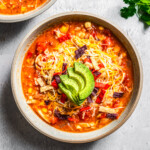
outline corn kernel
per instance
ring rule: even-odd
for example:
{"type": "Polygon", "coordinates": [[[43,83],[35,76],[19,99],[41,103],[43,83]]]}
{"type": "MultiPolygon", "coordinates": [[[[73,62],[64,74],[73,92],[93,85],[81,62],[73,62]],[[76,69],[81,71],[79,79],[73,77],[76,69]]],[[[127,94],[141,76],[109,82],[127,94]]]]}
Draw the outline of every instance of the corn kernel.
{"type": "Polygon", "coordinates": [[[46,108],[42,108],[42,110],[45,114],[46,113],[48,112],[46,108]]]}
{"type": "Polygon", "coordinates": [[[22,14],[23,13],[27,11],[27,8],[22,6],[21,9],[22,14]]]}
{"type": "Polygon", "coordinates": [[[122,54],[124,58],[125,56],[126,58],[126,53],[125,52],[122,54]]]}
{"type": "Polygon", "coordinates": [[[92,26],[91,22],[85,22],[85,28],[87,28],[87,29],[92,27],[92,26]]]}
{"type": "Polygon", "coordinates": [[[69,28],[68,26],[63,25],[60,29],[61,32],[63,33],[67,33],[67,32],[69,28]]]}
{"type": "Polygon", "coordinates": [[[27,59],[27,63],[30,63],[30,59],[27,59]]]}
{"type": "Polygon", "coordinates": [[[6,9],[6,6],[2,4],[0,5],[0,9],[6,9]]]}
{"type": "Polygon", "coordinates": [[[99,30],[104,30],[104,27],[100,26],[99,25],[99,30]]]}
{"type": "Polygon", "coordinates": [[[85,37],[85,33],[83,32],[79,32],[78,35],[80,38],[84,38],[85,37]]]}
{"type": "Polygon", "coordinates": [[[28,93],[31,94],[32,92],[32,88],[28,88],[28,93]]]}

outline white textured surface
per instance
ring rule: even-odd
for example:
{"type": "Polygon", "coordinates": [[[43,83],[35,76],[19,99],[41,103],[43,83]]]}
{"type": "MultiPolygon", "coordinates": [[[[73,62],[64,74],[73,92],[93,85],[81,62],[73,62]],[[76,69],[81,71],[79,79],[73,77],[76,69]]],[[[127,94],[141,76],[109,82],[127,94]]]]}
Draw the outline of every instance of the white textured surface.
{"type": "Polygon", "coordinates": [[[150,80],[149,82],[150,74],[150,28],[144,27],[143,23],[138,21],[137,17],[135,16],[127,20],[120,17],[119,11],[123,4],[122,0],[58,0],[51,8],[39,16],[33,19],[24,22],[13,24],[0,24],[0,91],[0,150],[44,150],[48,149],[53,150],[60,150],[64,149],[67,150],[77,150],[75,149],[87,150],[150,150],[150,91],[149,93],[150,85],[150,80]],[[135,111],[127,122],[119,129],[114,133],[107,137],[101,140],[94,142],[86,144],[68,144],[55,141],[46,137],[31,127],[23,117],[18,110],[13,98],[10,85],[10,75],[11,65],[14,54],[17,47],[20,42],[24,37],[36,24],[52,15],[67,11],[85,11],[102,16],[120,26],[130,37],[132,39],[138,50],[142,60],[144,73],[144,83],[142,95],[139,103],[135,111]]]}

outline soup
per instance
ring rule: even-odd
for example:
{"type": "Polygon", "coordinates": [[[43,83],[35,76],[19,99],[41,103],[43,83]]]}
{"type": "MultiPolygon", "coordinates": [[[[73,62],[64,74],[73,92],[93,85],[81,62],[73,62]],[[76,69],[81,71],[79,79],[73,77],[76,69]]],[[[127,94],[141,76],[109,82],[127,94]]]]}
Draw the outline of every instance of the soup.
{"type": "Polygon", "coordinates": [[[40,6],[48,0],[0,0],[0,14],[12,15],[17,14],[22,14],[33,10],[40,6]]]}
{"type": "Polygon", "coordinates": [[[118,118],[126,107],[130,99],[133,88],[133,74],[132,63],[125,49],[119,41],[115,37],[110,30],[90,22],[64,22],[50,27],[37,37],[28,50],[26,54],[23,62],[21,75],[23,92],[27,103],[37,115],[47,123],[52,126],[63,131],[72,132],[86,132],[102,128],[118,118]]]}

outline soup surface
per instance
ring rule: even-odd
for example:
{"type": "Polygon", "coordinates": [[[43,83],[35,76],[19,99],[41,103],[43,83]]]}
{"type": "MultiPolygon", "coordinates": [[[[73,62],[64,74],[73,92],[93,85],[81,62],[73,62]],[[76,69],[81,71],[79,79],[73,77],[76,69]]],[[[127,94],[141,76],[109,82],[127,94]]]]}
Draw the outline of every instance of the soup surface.
{"type": "Polygon", "coordinates": [[[9,15],[20,14],[25,13],[27,12],[35,9],[41,5],[48,0],[0,0],[0,14],[5,14],[9,15]]]}
{"type": "Polygon", "coordinates": [[[126,51],[119,41],[114,37],[110,30],[92,23],[90,22],[64,22],[50,27],[37,37],[28,50],[25,56],[22,68],[21,79],[22,77],[22,86],[24,94],[25,95],[27,104],[30,105],[34,112],[42,119],[50,125],[61,130],[71,132],[85,132],[95,130],[103,127],[119,117],[129,102],[133,87],[133,76],[132,63],[126,51]]]}

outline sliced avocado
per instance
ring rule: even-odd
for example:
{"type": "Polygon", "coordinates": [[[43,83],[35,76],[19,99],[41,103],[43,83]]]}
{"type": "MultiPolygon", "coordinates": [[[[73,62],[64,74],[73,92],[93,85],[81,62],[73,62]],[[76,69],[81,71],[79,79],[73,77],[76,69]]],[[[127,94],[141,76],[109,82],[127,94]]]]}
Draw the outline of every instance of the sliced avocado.
{"type": "Polygon", "coordinates": [[[78,73],[79,74],[84,78],[85,82],[85,86],[79,93],[79,97],[80,101],[79,104],[81,105],[82,102],[91,94],[93,90],[95,85],[94,78],[92,72],[89,70],[90,69],[83,64],[78,62],[75,62],[74,65],[75,69],[75,73],[78,73]]]}
{"type": "Polygon", "coordinates": [[[69,78],[68,75],[61,75],[60,77],[61,81],[64,85],[72,94],[73,95],[78,95],[79,89],[79,87],[76,81],[72,79],[69,78]]]}
{"type": "Polygon", "coordinates": [[[68,72],[70,78],[74,79],[79,85],[79,89],[82,90],[83,89],[85,85],[85,81],[84,80],[79,74],[75,73],[73,68],[69,67],[71,68],[67,68],[67,72],[68,72]]]}
{"type": "Polygon", "coordinates": [[[61,83],[58,84],[58,85],[62,92],[66,94],[68,98],[74,102],[74,100],[70,91],[66,89],[64,85],[61,83]]]}

